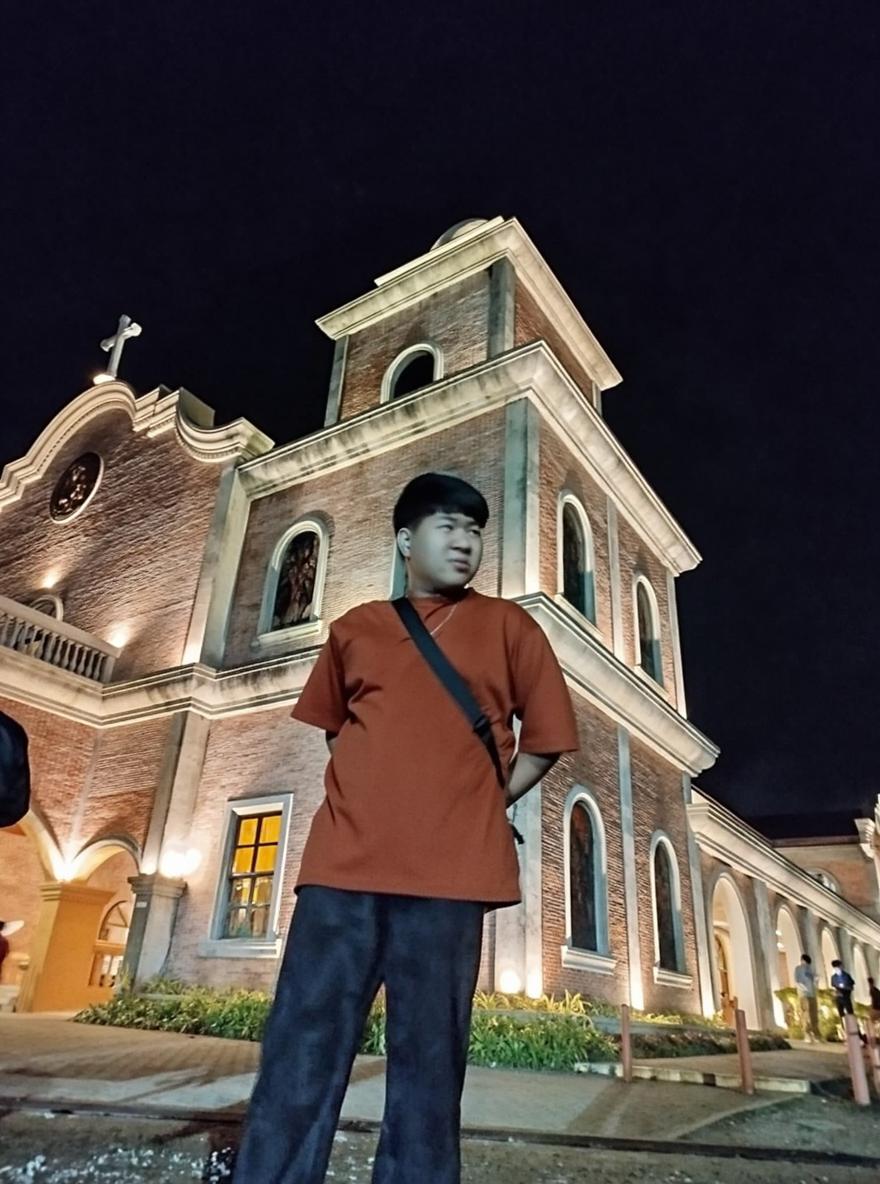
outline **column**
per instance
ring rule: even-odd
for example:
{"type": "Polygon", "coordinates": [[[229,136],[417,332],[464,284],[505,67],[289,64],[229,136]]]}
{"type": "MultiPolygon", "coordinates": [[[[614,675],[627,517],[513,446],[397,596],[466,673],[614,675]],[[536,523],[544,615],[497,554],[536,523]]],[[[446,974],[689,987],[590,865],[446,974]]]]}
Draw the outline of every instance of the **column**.
{"type": "Polygon", "coordinates": [[[150,875],[139,875],[128,878],[135,898],[129,935],[123,962],[123,976],[134,986],[163,973],[170,948],[179,899],[185,890],[185,881],[163,876],[157,872],[150,875]]]}
{"type": "Polygon", "coordinates": [[[751,883],[756,909],[758,929],[758,940],[753,943],[755,988],[755,997],[761,1026],[768,1029],[784,1024],[784,1013],[781,1003],[773,992],[778,988],[777,945],[775,930],[771,918],[767,885],[762,880],[752,879],[751,883]]]}
{"type": "Polygon", "coordinates": [[[679,624],[677,609],[677,598],[675,577],[671,571],[667,569],[667,597],[668,601],[673,663],[676,706],[678,712],[683,718],[687,716],[679,624]]]}
{"type": "Polygon", "coordinates": [[[693,907],[700,997],[702,1011],[705,1016],[712,1016],[716,1010],[714,995],[710,950],[712,923],[706,911],[702,871],[698,847],[687,817],[687,807],[692,799],[691,777],[687,774],[682,774],[683,795],[687,825],[687,844],[693,907]]]}
{"type": "Polygon", "coordinates": [[[16,1007],[21,1011],[60,1011],[77,1010],[99,999],[90,997],[89,988],[95,944],[102,914],[114,895],[110,890],[91,888],[76,882],[50,882],[41,886],[42,903],[30,957],[30,964],[23,980],[16,1007]]]}
{"type": "Polygon", "coordinates": [[[232,464],[224,473],[221,479],[202,564],[184,655],[184,662],[201,662],[217,668],[222,662],[242,547],[247,526],[250,504],[242,486],[237,468],[232,464]]]}
{"type": "Polygon", "coordinates": [[[345,336],[336,340],[334,344],[334,354],[331,372],[324,426],[328,427],[338,422],[341,408],[341,400],[345,371],[349,337],[345,336]]]}
{"type": "Polygon", "coordinates": [[[524,397],[506,408],[503,525],[501,544],[500,596],[511,599],[539,590],[539,414],[528,398],[524,397]]]}
{"type": "Polygon", "coordinates": [[[618,771],[623,857],[625,910],[626,914],[629,982],[629,1004],[640,1011],[644,1009],[644,993],[641,958],[632,792],[630,745],[629,733],[622,727],[618,727],[618,771]]]}
{"type": "Polygon", "coordinates": [[[487,360],[513,349],[515,338],[515,274],[511,262],[506,258],[498,261],[489,268],[489,302],[487,360]]]}
{"type": "Polygon", "coordinates": [[[614,655],[622,662],[626,661],[624,632],[623,627],[623,605],[621,583],[617,511],[614,502],[609,498],[607,502],[607,519],[609,568],[611,595],[612,641],[614,655]]]}

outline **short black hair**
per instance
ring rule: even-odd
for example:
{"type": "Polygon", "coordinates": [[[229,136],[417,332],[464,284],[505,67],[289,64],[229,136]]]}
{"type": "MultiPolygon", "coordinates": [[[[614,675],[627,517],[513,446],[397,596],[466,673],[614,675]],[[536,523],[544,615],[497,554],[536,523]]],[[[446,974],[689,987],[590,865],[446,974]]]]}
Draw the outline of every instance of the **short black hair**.
{"type": "Polygon", "coordinates": [[[806,964],[811,964],[812,960],[809,954],[804,953],[802,956],[802,961],[808,963],[806,964]]]}
{"type": "Polygon", "coordinates": [[[842,965],[842,963],[840,959],[834,959],[836,960],[832,960],[831,965],[833,967],[837,967],[842,965]]]}
{"type": "Polygon", "coordinates": [[[471,518],[482,528],[486,525],[489,515],[489,510],[485,498],[477,489],[462,479],[451,475],[430,472],[419,475],[407,484],[400,495],[394,508],[393,523],[395,535],[403,528],[415,529],[423,519],[435,513],[459,513],[471,518]]]}

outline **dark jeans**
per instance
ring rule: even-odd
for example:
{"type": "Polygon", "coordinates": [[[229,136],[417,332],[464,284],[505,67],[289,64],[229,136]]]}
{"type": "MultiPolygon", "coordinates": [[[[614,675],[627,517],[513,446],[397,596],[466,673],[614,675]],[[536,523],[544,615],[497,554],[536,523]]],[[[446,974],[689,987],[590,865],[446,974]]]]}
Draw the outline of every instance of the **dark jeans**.
{"type": "Polygon", "coordinates": [[[250,1104],[234,1178],[236,1184],[321,1184],[324,1180],[340,1110],[369,1007],[381,982],[385,984],[387,1004],[387,1060],[385,1109],[372,1177],[374,1184],[460,1184],[460,1101],[465,1072],[472,1002],[480,961],[484,907],[481,903],[354,892],[307,885],[300,890],[272,1008],[263,1041],[261,1069],[250,1104]]]}
{"type": "Polygon", "coordinates": [[[835,1001],[839,1015],[842,1019],[847,1014],[854,1014],[852,998],[852,991],[838,992],[835,998],[835,1001]]]}

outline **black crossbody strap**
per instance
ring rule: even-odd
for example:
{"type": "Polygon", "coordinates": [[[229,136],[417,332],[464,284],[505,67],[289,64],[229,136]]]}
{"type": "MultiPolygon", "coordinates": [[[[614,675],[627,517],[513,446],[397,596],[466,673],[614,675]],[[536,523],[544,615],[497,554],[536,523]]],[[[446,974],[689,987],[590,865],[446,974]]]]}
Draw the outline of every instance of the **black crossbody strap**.
{"type": "MultiPolygon", "coordinates": [[[[491,759],[500,785],[504,789],[505,779],[500,758],[489,721],[479,706],[466,681],[449,661],[432,637],[415,608],[406,596],[391,601],[394,607],[418,649],[438,679],[460,708],[471,728],[483,744],[491,759]]],[[[514,834],[518,842],[523,843],[520,833],[513,827],[514,834]]]]}

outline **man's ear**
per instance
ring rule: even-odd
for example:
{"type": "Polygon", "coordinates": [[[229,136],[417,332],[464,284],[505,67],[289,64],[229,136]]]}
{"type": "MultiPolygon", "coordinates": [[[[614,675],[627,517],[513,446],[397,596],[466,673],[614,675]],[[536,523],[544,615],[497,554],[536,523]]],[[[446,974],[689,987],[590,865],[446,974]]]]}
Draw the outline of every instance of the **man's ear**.
{"type": "Polygon", "coordinates": [[[397,535],[398,546],[401,553],[405,558],[409,558],[411,553],[411,532],[406,528],[401,528],[397,535]]]}

